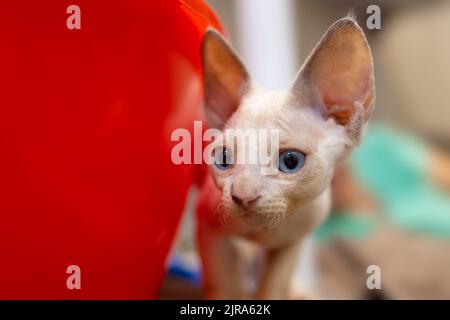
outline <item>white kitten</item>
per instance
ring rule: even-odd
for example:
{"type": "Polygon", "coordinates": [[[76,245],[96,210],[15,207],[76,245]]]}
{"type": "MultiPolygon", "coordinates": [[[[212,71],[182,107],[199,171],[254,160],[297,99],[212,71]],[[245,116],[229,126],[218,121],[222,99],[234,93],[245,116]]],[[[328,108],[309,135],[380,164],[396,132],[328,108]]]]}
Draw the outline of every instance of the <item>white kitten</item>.
{"type": "Polygon", "coordinates": [[[202,259],[206,294],[209,298],[234,299],[247,297],[243,285],[238,253],[231,238],[238,236],[254,241],[267,250],[267,264],[255,298],[282,299],[288,297],[289,282],[296,263],[302,239],[325,219],[330,208],[330,183],[335,167],[360,140],[364,125],[369,118],[373,108],[375,91],[371,52],[362,30],[352,18],[347,17],[333,24],[316,47],[300,71],[291,88],[285,92],[267,92],[256,87],[237,55],[221,36],[213,30],[207,32],[203,41],[202,51],[205,92],[205,109],[209,127],[221,129],[277,129],[280,137],[280,152],[271,159],[270,166],[276,169],[276,174],[262,175],[258,164],[235,163],[236,156],[245,151],[239,145],[218,139],[213,142],[216,158],[225,159],[225,163],[218,162],[211,165],[211,178],[203,188],[200,201],[200,216],[198,228],[199,247],[202,259]],[[211,216],[210,212],[217,208],[217,197],[220,198],[220,215],[211,216]],[[226,215],[227,222],[225,227],[217,220],[226,215]]]}

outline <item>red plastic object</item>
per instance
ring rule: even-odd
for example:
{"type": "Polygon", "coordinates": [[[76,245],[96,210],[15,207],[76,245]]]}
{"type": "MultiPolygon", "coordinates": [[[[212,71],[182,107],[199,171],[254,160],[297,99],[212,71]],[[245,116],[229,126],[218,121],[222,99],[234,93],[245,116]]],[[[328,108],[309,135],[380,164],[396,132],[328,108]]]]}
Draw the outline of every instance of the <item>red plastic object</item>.
{"type": "Polygon", "coordinates": [[[221,30],[218,20],[203,1],[149,0],[136,1],[122,0],[28,1],[5,1],[0,6],[0,299],[138,299],[155,298],[162,280],[165,262],[181,215],[188,188],[192,183],[201,179],[204,167],[192,165],[174,166],[170,157],[173,144],[170,140],[172,129],[184,127],[192,131],[194,119],[201,119],[200,40],[209,24],[221,30]],[[73,3],[81,8],[81,30],[68,30],[66,9],[73,3]],[[66,285],[68,265],[78,265],[81,269],[81,289],[69,290],[66,285]]]}

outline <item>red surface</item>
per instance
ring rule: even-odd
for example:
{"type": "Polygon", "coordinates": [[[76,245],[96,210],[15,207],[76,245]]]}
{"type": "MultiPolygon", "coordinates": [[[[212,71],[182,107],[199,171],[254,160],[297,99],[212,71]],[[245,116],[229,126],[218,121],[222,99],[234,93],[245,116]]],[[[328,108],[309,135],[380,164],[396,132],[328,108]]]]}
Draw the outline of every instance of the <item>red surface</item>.
{"type": "Polygon", "coordinates": [[[150,0],[134,1],[124,0],[30,1],[17,0],[1,3],[0,11],[0,299],[104,299],[155,298],[162,280],[164,266],[182,211],[188,187],[202,176],[202,166],[172,165],[170,134],[174,128],[185,127],[192,131],[194,119],[201,119],[201,94],[199,44],[205,28],[210,24],[220,28],[214,15],[202,1],[150,0]],[[81,30],[68,30],[66,26],[66,7],[74,3],[81,7],[81,30]],[[81,267],[81,290],[69,290],[66,286],[66,267],[73,264],[81,267]]]}

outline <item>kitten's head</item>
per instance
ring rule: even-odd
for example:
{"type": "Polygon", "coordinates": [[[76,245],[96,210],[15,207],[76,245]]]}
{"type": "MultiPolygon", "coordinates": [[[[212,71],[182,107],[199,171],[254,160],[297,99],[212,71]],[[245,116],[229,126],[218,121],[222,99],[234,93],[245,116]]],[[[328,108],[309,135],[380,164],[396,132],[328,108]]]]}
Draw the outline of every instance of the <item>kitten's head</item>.
{"type": "Polygon", "coordinates": [[[224,159],[210,166],[215,183],[222,192],[222,207],[229,213],[255,224],[274,226],[296,208],[307,204],[324,192],[329,186],[336,163],[347,155],[353,146],[358,144],[365,124],[369,118],[373,108],[375,91],[372,59],[369,46],[361,29],[352,18],[344,18],[332,25],[307,60],[289,90],[282,92],[268,92],[256,87],[238,56],[220,35],[212,30],[207,31],[203,41],[202,52],[205,92],[205,112],[209,126],[224,131],[228,129],[277,129],[279,134],[279,153],[272,155],[269,166],[273,168],[272,174],[261,174],[261,164],[237,163],[236,159],[240,154],[258,146],[254,144],[240,144],[233,141],[216,139],[212,144],[217,159],[224,159]]]}

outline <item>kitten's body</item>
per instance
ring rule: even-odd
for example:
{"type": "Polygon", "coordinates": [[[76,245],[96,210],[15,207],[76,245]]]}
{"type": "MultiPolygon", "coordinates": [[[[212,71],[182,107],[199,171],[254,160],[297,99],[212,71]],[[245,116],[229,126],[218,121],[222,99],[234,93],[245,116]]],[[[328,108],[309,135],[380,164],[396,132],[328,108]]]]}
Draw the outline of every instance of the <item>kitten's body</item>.
{"type": "MultiPolygon", "coordinates": [[[[250,298],[265,299],[283,299],[305,297],[310,297],[308,293],[291,291],[291,283],[294,269],[298,261],[302,242],[306,236],[320,224],[328,215],[331,201],[330,190],[326,189],[323,194],[308,204],[297,209],[275,228],[261,230],[260,226],[251,225],[246,221],[231,215],[220,223],[217,216],[213,221],[203,218],[198,225],[198,243],[202,257],[205,293],[209,299],[246,299],[250,298]],[[266,252],[266,272],[256,292],[252,293],[246,288],[244,280],[245,272],[249,265],[242,252],[241,243],[235,240],[239,238],[247,240],[261,248],[266,252]]],[[[215,210],[218,203],[210,200],[220,199],[220,191],[216,190],[216,195],[213,191],[215,187],[210,177],[202,190],[202,197],[210,198],[202,204],[210,203],[210,207],[199,208],[199,210],[208,213],[215,210]]],[[[252,260],[256,258],[256,251],[252,250],[252,260]]]]}
{"type": "MultiPolygon", "coordinates": [[[[218,34],[211,32],[205,37],[203,49],[203,61],[205,80],[206,114],[210,127],[221,129],[275,129],[279,131],[279,154],[273,155],[269,164],[232,163],[225,166],[215,163],[211,166],[211,177],[202,189],[198,237],[203,266],[206,293],[209,298],[232,299],[248,297],[242,278],[239,252],[232,238],[242,237],[256,243],[266,250],[266,267],[255,297],[266,299],[282,299],[288,297],[290,280],[296,264],[302,239],[325,219],[330,209],[330,182],[335,168],[359,141],[365,124],[373,108],[374,96],[373,66],[369,47],[361,30],[353,19],[345,18],[335,23],[326,34],[304,66],[290,89],[284,92],[267,92],[256,87],[238,57],[218,34]],[[305,159],[293,171],[280,167],[281,155],[287,152],[294,152],[296,156],[305,159]],[[271,174],[261,174],[261,167],[272,168],[271,174]],[[216,211],[214,217],[207,214],[216,211]]],[[[212,142],[212,150],[221,150],[233,158],[259,146],[238,145],[233,141],[217,139],[212,142]]]]}

